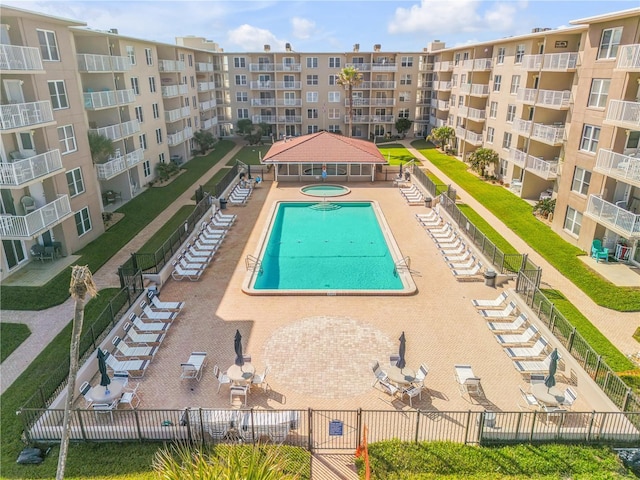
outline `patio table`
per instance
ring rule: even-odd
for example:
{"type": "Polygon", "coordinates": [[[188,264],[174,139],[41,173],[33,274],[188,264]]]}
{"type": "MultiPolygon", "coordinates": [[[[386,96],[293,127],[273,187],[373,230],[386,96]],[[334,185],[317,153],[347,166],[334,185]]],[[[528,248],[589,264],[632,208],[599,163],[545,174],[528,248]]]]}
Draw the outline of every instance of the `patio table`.
{"type": "Polygon", "coordinates": [[[392,366],[388,369],[387,373],[389,380],[397,385],[401,386],[405,386],[410,384],[415,381],[415,371],[410,368],[406,367],[401,369],[396,366],[392,366]]]}
{"type": "Polygon", "coordinates": [[[246,385],[250,383],[255,373],[255,367],[250,363],[246,362],[243,366],[239,366],[235,364],[231,365],[227,370],[227,375],[232,382],[236,385],[246,385]]]}
{"type": "Polygon", "coordinates": [[[531,386],[531,392],[536,398],[539,402],[544,404],[548,406],[557,406],[561,404],[565,401],[564,393],[556,387],[549,388],[543,383],[536,383],[531,386]]]}
{"type": "Polygon", "coordinates": [[[91,388],[88,393],[88,397],[95,403],[110,403],[117,399],[121,397],[123,392],[124,387],[124,383],[120,381],[112,381],[108,387],[109,394],[105,393],[106,389],[103,385],[97,385],[91,388]]]}

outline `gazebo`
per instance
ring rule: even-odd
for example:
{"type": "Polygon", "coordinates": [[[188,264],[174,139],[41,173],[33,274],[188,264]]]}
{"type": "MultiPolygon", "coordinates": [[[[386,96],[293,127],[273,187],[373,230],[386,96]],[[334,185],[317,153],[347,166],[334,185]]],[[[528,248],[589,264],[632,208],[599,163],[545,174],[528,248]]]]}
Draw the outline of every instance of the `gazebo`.
{"type": "Polygon", "coordinates": [[[322,179],[330,181],[375,181],[375,166],[388,163],[373,142],[358,139],[350,138],[337,134],[323,131],[321,132],[292,138],[288,137],[273,144],[263,159],[261,163],[275,165],[275,181],[316,181],[322,179]]]}

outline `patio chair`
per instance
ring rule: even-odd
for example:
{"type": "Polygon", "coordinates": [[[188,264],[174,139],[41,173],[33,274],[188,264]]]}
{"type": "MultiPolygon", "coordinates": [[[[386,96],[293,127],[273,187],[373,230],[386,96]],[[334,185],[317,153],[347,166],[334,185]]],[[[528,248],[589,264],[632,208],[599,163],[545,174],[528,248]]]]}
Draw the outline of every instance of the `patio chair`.
{"type": "Polygon", "coordinates": [[[93,401],[88,395],[88,393],[91,389],[92,388],[88,381],[84,381],[86,382],[83,382],[79,389],[79,390],[85,401],[85,408],[89,408],[92,405],[93,401]]]}
{"type": "Polygon", "coordinates": [[[372,369],[374,374],[376,378],[372,386],[375,386],[378,382],[385,381],[389,378],[388,377],[387,373],[383,371],[380,367],[379,362],[375,361],[372,365],[372,369]]]}
{"type": "Polygon", "coordinates": [[[249,354],[243,354],[243,361],[246,363],[251,363],[252,359],[252,356],[249,354]]]}
{"type": "Polygon", "coordinates": [[[177,317],[178,312],[174,311],[165,311],[153,310],[144,300],[139,304],[142,311],[141,317],[145,317],[157,321],[172,321],[177,317]]]}
{"type": "Polygon", "coordinates": [[[208,264],[209,263],[191,263],[187,261],[183,256],[179,256],[177,260],[173,262],[174,266],[178,265],[185,270],[197,270],[204,271],[208,264]]]}
{"type": "Polygon", "coordinates": [[[111,403],[107,403],[93,404],[92,407],[96,416],[96,419],[98,419],[100,415],[108,414],[113,422],[113,412],[117,407],[119,400],[117,399],[111,403]]]}
{"type": "Polygon", "coordinates": [[[235,218],[230,220],[226,220],[213,216],[210,220],[208,227],[217,227],[221,229],[227,229],[231,228],[235,220],[235,218]]]}
{"type": "Polygon", "coordinates": [[[390,355],[389,360],[390,366],[396,366],[397,362],[400,360],[400,356],[397,354],[392,354],[394,355],[390,355]]]}
{"type": "Polygon", "coordinates": [[[186,251],[178,257],[182,264],[183,261],[185,266],[186,265],[200,266],[201,270],[208,266],[213,259],[213,255],[193,255],[188,251],[186,251]]]}
{"type": "Polygon", "coordinates": [[[608,248],[603,247],[600,239],[594,239],[592,242],[591,253],[591,257],[596,259],[597,263],[600,259],[604,259],[607,263],[609,254],[608,248]]]}
{"type": "Polygon", "coordinates": [[[394,396],[399,392],[399,389],[395,386],[388,382],[381,380],[380,379],[379,383],[383,391],[389,395],[393,397],[394,396]]]}
{"type": "Polygon", "coordinates": [[[473,305],[478,308],[498,308],[505,302],[508,297],[508,293],[505,291],[500,294],[495,300],[472,300],[473,305]]]}
{"type": "Polygon", "coordinates": [[[451,255],[458,255],[464,252],[470,248],[458,236],[458,240],[456,244],[450,247],[442,248],[439,249],[441,254],[445,257],[451,255]]]}
{"type": "Polygon", "coordinates": [[[269,372],[271,367],[267,366],[262,374],[258,374],[254,375],[251,381],[251,386],[257,386],[261,388],[266,392],[270,389],[270,387],[266,380],[267,375],[269,372]]]}
{"type": "Polygon", "coordinates": [[[241,386],[235,385],[230,387],[230,404],[233,404],[233,400],[234,396],[239,396],[244,397],[244,405],[246,408],[247,404],[247,397],[248,387],[246,386],[241,386]]]}
{"type": "Polygon", "coordinates": [[[510,358],[525,358],[530,359],[542,356],[549,345],[548,341],[544,337],[540,337],[533,346],[529,347],[515,348],[506,348],[504,349],[507,354],[510,358]]]}
{"type": "Polygon", "coordinates": [[[123,384],[123,388],[127,386],[129,381],[129,375],[127,371],[115,371],[112,376],[113,381],[115,381],[119,382],[123,384]]]}
{"type": "Polygon", "coordinates": [[[124,405],[128,405],[132,410],[138,407],[140,403],[140,397],[136,394],[140,384],[138,382],[133,389],[126,391],[125,392],[120,399],[119,404],[124,405]]]}
{"type": "Polygon", "coordinates": [[[512,301],[502,310],[490,310],[482,309],[477,312],[484,317],[489,318],[505,318],[514,315],[516,311],[517,307],[516,303],[512,301]]]}
{"type": "Polygon", "coordinates": [[[115,355],[120,359],[124,358],[143,357],[153,357],[157,351],[158,346],[150,346],[143,344],[136,346],[131,346],[127,344],[118,336],[114,336],[112,340],[112,344],[116,347],[116,350],[122,355],[115,355]]]}
{"type": "Polygon", "coordinates": [[[199,238],[194,241],[192,248],[196,249],[198,251],[207,251],[212,253],[213,254],[217,251],[220,245],[220,243],[218,242],[214,244],[212,243],[207,243],[201,242],[199,238]]]}
{"type": "Polygon", "coordinates": [[[226,237],[227,231],[226,229],[213,228],[212,225],[204,223],[200,231],[201,234],[209,238],[220,238],[222,239],[226,237]]]}
{"type": "Polygon", "coordinates": [[[545,379],[546,376],[541,374],[531,374],[529,380],[531,385],[537,384],[544,383],[545,379]]]}
{"type": "Polygon", "coordinates": [[[180,311],[184,308],[185,302],[173,302],[161,301],[157,295],[157,294],[151,291],[148,291],[147,295],[150,301],[151,308],[155,310],[168,311],[180,311]]]}
{"type": "Polygon", "coordinates": [[[543,417],[545,421],[555,423],[560,426],[564,423],[565,416],[568,413],[566,409],[554,407],[550,407],[543,405],[541,410],[546,413],[543,417]]]}
{"type": "Polygon", "coordinates": [[[24,195],[20,200],[20,202],[24,210],[25,214],[25,215],[35,211],[36,207],[35,200],[31,197],[27,195],[24,195]]]}
{"type": "Polygon", "coordinates": [[[166,332],[171,324],[167,322],[146,322],[142,320],[139,316],[132,312],[129,317],[129,320],[137,330],[139,334],[140,333],[149,333],[166,332]]]}
{"type": "Polygon", "coordinates": [[[426,388],[425,381],[427,376],[429,372],[429,368],[424,364],[421,364],[417,372],[416,371],[415,379],[413,383],[415,385],[423,387],[421,388],[426,388]]]}
{"type": "Polygon", "coordinates": [[[192,352],[189,358],[186,363],[181,363],[182,372],[181,379],[195,379],[198,381],[200,381],[202,377],[202,373],[207,362],[207,352],[192,352]]]}
{"type": "Polygon", "coordinates": [[[230,221],[234,222],[236,220],[237,216],[236,214],[224,214],[220,209],[216,209],[215,213],[210,217],[213,218],[211,219],[216,218],[219,220],[226,221],[230,221]]]}
{"type": "Polygon", "coordinates": [[[503,335],[496,335],[495,337],[497,342],[503,345],[516,344],[524,345],[533,341],[533,340],[539,333],[538,329],[534,325],[530,325],[524,332],[519,334],[503,335]]]}
{"type": "Polygon", "coordinates": [[[223,384],[228,384],[230,385],[232,383],[230,379],[227,375],[226,372],[222,373],[218,365],[214,365],[213,372],[214,376],[218,382],[218,386],[217,393],[219,393],[220,389],[223,384]]]}
{"type": "Polygon", "coordinates": [[[528,323],[528,318],[525,313],[522,313],[511,322],[501,321],[488,322],[487,324],[488,328],[494,332],[513,332],[521,329],[525,327],[528,323]]]}
{"type": "Polygon", "coordinates": [[[518,406],[521,410],[538,410],[540,406],[536,398],[533,394],[527,392],[521,387],[519,387],[520,393],[521,393],[521,397],[524,403],[525,404],[519,403],[518,406]]]}
{"type": "Polygon", "coordinates": [[[107,365],[115,371],[127,371],[130,377],[135,378],[142,378],[151,360],[146,359],[128,358],[125,360],[119,360],[110,352],[106,352],[105,357],[107,365]],[[131,372],[138,372],[134,374],[131,372]]]}
{"type": "Polygon", "coordinates": [[[206,235],[202,233],[199,233],[197,240],[200,244],[219,247],[221,244],[222,246],[223,238],[220,236],[206,235]]]}
{"type": "Polygon", "coordinates": [[[401,393],[404,398],[405,395],[409,397],[410,406],[412,407],[412,399],[417,396],[418,396],[421,401],[421,398],[422,388],[419,386],[412,385],[412,386],[405,388],[402,389],[401,393]]]}
{"type": "Polygon", "coordinates": [[[565,390],[564,397],[565,399],[563,403],[562,401],[562,406],[566,407],[571,410],[571,408],[577,399],[577,393],[570,387],[569,387],[565,390]]]}
{"type": "Polygon", "coordinates": [[[206,260],[210,262],[213,258],[217,250],[199,250],[193,246],[189,245],[187,248],[183,249],[181,253],[184,255],[188,253],[190,257],[195,258],[201,258],[206,260]]]}

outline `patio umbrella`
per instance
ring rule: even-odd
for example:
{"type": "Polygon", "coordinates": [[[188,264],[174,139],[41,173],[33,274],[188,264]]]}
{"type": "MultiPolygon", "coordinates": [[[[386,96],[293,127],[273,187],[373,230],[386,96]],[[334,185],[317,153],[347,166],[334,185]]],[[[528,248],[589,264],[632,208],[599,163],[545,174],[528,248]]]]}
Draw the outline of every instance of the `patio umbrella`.
{"type": "Polygon", "coordinates": [[[545,378],[544,382],[548,389],[552,388],[556,385],[555,374],[557,369],[558,355],[557,349],[554,349],[550,356],[549,373],[545,378]]]}
{"type": "Polygon", "coordinates": [[[97,357],[98,359],[99,369],[101,376],[100,385],[105,387],[105,392],[108,393],[108,385],[112,382],[108,374],[106,362],[106,357],[104,353],[101,349],[98,349],[97,357]]]}
{"type": "Polygon", "coordinates": [[[404,332],[402,332],[402,334],[400,338],[399,339],[400,343],[399,350],[399,358],[396,364],[398,368],[402,369],[406,366],[405,357],[406,345],[406,341],[404,332]]]}
{"type": "Polygon", "coordinates": [[[249,163],[247,166],[247,177],[248,179],[252,179],[251,172],[251,168],[249,163]]]}
{"type": "Polygon", "coordinates": [[[241,342],[242,338],[240,333],[237,329],[236,332],[234,340],[234,348],[236,355],[235,364],[239,366],[244,366],[243,353],[241,342]]]}

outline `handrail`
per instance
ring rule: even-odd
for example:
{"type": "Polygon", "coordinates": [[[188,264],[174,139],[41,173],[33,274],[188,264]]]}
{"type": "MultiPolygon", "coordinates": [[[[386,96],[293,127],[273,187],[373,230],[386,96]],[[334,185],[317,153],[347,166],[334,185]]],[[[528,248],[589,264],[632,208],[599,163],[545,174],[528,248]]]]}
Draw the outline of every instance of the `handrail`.
{"type": "Polygon", "coordinates": [[[257,258],[252,255],[247,255],[246,259],[245,260],[245,264],[247,271],[250,271],[255,272],[257,268],[259,275],[261,275],[263,272],[262,266],[262,262],[257,258]]]}
{"type": "Polygon", "coordinates": [[[394,267],[394,274],[398,274],[400,270],[406,271],[410,271],[410,267],[411,261],[410,256],[406,256],[401,259],[395,262],[394,267]]]}

